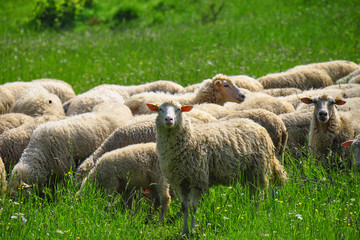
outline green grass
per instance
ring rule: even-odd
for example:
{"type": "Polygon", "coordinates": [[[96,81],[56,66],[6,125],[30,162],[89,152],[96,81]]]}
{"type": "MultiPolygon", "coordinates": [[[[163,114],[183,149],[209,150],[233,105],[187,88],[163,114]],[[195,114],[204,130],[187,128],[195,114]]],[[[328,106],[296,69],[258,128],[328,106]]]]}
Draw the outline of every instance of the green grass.
{"type": "MultiPolygon", "coordinates": [[[[163,79],[175,81],[183,85],[199,82],[218,73],[232,75],[243,74],[259,77],[271,72],[282,71],[299,64],[342,59],[360,63],[360,4],[356,1],[308,1],[304,0],[284,1],[269,0],[259,1],[227,1],[217,21],[204,24],[197,22],[190,16],[182,15],[183,21],[171,19],[161,24],[146,25],[141,22],[112,29],[105,25],[94,26],[78,23],[76,28],[59,31],[51,30],[35,31],[25,23],[30,17],[34,1],[0,1],[0,75],[1,83],[20,80],[27,81],[38,78],[50,77],[68,81],[78,94],[102,83],[130,85],[163,79]]],[[[291,180],[282,188],[278,188],[257,204],[250,198],[247,190],[237,186],[212,188],[200,204],[198,216],[198,228],[193,238],[231,239],[359,239],[360,190],[359,186],[360,176],[358,172],[336,170],[326,171],[306,158],[295,159],[288,153],[285,167],[291,180]]],[[[123,211],[117,202],[119,197],[112,199],[91,187],[81,199],[74,197],[78,187],[69,175],[65,182],[58,184],[54,194],[48,194],[43,198],[32,194],[29,198],[12,199],[8,196],[3,196],[0,205],[0,235],[2,239],[139,239],[178,238],[181,232],[182,218],[162,225],[155,219],[144,225],[148,206],[143,200],[136,214],[129,210],[123,211]],[[110,207],[104,211],[110,200],[110,207]]],[[[169,217],[174,217],[181,207],[176,198],[171,204],[169,217]]]]}

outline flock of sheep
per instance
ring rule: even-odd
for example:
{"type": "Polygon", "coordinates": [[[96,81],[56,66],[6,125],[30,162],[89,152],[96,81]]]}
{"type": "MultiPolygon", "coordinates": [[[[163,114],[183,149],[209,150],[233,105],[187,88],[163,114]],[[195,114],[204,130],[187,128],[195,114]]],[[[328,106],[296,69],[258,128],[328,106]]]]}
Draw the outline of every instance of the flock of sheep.
{"type": "Polygon", "coordinates": [[[245,75],[233,76],[217,75],[200,83],[184,87],[174,82],[161,80],[141,85],[127,86],[104,84],[76,96],[68,82],[52,79],[40,79],[27,82],[10,82],[0,86],[0,186],[2,191],[13,196],[35,185],[40,189],[64,178],[65,174],[76,169],[76,178],[81,185],[77,194],[81,194],[89,182],[94,182],[108,193],[124,193],[129,189],[147,189],[155,209],[160,208],[160,220],[163,221],[171,202],[170,187],[175,190],[180,199],[184,218],[183,234],[189,234],[188,218],[191,213],[191,228],[195,228],[195,217],[200,199],[213,185],[227,185],[237,180],[254,195],[263,194],[270,184],[286,184],[287,176],[284,166],[283,154],[286,147],[294,156],[298,156],[308,140],[309,153],[326,166],[347,163],[360,170],[360,65],[350,61],[339,60],[298,66],[284,72],[274,73],[255,79],[245,75]]]}

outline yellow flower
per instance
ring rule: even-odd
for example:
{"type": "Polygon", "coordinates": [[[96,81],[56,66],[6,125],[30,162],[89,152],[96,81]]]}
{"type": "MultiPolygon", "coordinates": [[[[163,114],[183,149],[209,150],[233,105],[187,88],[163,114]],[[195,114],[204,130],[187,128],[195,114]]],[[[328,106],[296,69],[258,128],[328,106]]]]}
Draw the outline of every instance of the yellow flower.
{"type": "Polygon", "coordinates": [[[350,216],[351,215],[354,213],[350,212],[350,216]]]}
{"type": "Polygon", "coordinates": [[[318,212],[318,209],[315,209],[316,212],[318,212]]]}
{"type": "Polygon", "coordinates": [[[300,207],[302,203],[300,202],[298,204],[300,207]]]}
{"type": "Polygon", "coordinates": [[[224,211],[227,212],[226,208],[224,211]]]}
{"type": "Polygon", "coordinates": [[[278,201],[278,199],[275,199],[275,201],[278,201]]]}
{"type": "Polygon", "coordinates": [[[221,207],[217,207],[218,211],[220,208],[221,207]]]}
{"type": "Polygon", "coordinates": [[[340,211],[343,209],[339,208],[340,211]]]}
{"type": "Polygon", "coordinates": [[[283,202],[284,201],[280,201],[281,205],[283,202]]]}
{"type": "Polygon", "coordinates": [[[242,221],[244,218],[245,217],[241,217],[242,221]]]}

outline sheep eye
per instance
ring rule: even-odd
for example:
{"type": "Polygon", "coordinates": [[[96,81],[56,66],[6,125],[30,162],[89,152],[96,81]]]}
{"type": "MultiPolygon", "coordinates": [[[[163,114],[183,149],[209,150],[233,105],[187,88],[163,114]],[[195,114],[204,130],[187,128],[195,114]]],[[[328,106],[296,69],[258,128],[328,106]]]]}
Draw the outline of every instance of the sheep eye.
{"type": "Polygon", "coordinates": [[[49,104],[53,103],[52,102],[52,100],[49,100],[49,104]]]}
{"type": "Polygon", "coordinates": [[[178,107],[175,111],[175,112],[179,112],[180,110],[178,107]]]}

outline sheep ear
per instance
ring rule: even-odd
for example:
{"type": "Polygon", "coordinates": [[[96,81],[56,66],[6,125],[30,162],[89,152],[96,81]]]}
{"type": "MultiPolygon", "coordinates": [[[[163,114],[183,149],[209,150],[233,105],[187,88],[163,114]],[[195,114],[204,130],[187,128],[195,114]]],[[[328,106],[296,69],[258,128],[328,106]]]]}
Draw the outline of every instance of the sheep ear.
{"type": "Polygon", "coordinates": [[[181,108],[181,112],[188,112],[189,111],[194,107],[190,105],[188,106],[182,106],[181,108]]]}
{"type": "Polygon", "coordinates": [[[148,108],[152,111],[158,111],[159,108],[158,105],[150,104],[146,104],[148,108]]]}
{"type": "Polygon", "coordinates": [[[347,102],[339,98],[338,98],[336,99],[335,100],[335,104],[338,105],[343,105],[347,102]]]}
{"type": "Polygon", "coordinates": [[[342,143],[341,145],[345,147],[350,147],[354,140],[349,140],[347,141],[342,143]]]}
{"type": "Polygon", "coordinates": [[[305,97],[300,99],[303,103],[308,104],[314,103],[313,102],[312,98],[305,97]]]}
{"type": "Polygon", "coordinates": [[[214,83],[215,88],[219,88],[222,84],[221,80],[216,80],[214,83]]]}

